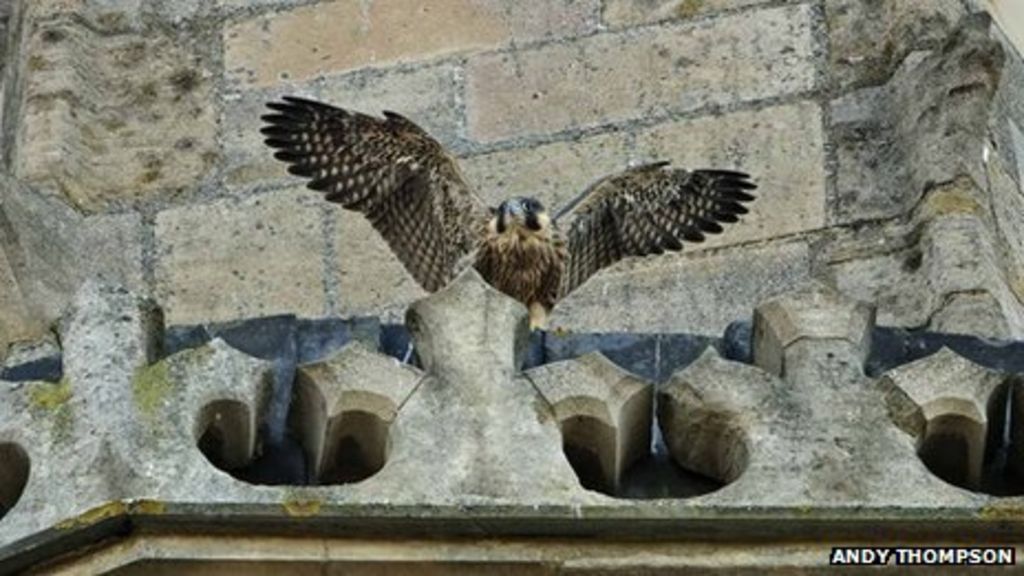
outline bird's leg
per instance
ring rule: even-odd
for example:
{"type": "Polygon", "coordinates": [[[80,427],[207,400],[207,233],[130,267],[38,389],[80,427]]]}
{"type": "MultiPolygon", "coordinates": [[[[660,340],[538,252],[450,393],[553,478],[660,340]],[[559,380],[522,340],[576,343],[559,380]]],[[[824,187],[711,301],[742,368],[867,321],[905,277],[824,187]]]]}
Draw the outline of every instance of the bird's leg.
{"type": "Polygon", "coordinates": [[[546,328],[547,320],[547,309],[541,302],[534,302],[529,304],[529,322],[531,331],[534,330],[542,330],[546,328]]]}

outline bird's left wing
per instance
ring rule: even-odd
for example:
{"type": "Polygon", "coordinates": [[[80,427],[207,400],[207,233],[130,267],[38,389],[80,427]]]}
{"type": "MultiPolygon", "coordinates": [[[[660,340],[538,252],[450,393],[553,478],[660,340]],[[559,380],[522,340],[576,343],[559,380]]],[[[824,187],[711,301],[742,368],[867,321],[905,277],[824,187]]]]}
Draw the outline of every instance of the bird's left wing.
{"type": "Polygon", "coordinates": [[[266,104],[274,112],[261,118],[268,124],[261,129],[267,145],[278,150],[274,157],[287,163],[289,173],[309,178],[308,187],[324,193],[326,199],[363,214],[383,237],[413,277],[427,291],[437,290],[451,279],[461,258],[472,251],[489,214],[485,205],[463,179],[455,162],[437,141],[411,121],[395,113],[385,112],[382,119],[301,98],[285,96],[282,101],[266,104]]]}
{"type": "Polygon", "coordinates": [[[567,295],[599,270],[629,256],[640,256],[680,250],[685,242],[702,242],[707,234],[722,233],[722,223],[734,223],[748,210],[742,205],[755,199],[749,192],[757,187],[746,173],[721,170],[699,170],[669,169],[667,161],[635,167],[600,180],[584,192],[579,203],[567,214],[559,216],[558,223],[564,227],[569,259],[561,282],[560,298],[567,295]],[[567,216],[569,220],[567,225],[562,222],[567,216]]]}

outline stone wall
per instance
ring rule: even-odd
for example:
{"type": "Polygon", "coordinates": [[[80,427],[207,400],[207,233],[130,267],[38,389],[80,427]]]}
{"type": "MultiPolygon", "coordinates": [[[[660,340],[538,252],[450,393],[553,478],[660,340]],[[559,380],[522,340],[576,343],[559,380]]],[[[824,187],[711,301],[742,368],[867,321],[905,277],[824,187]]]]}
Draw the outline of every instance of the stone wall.
{"type": "Polygon", "coordinates": [[[490,203],[513,194],[531,194],[557,207],[597,178],[638,162],[664,158],[680,166],[740,168],[757,176],[762,196],[741,226],[680,254],[623,263],[596,276],[558,308],[554,325],[580,331],[688,332],[715,336],[764,299],[816,279],[879,305],[879,319],[887,325],[1017,339],[1024,331],[1024,262],[1021,182],[1024,64],[998,30],[985,21],[959,24],[972,10],[958,0],[928,2],[537,0],[515,3],[449,0],[415,8],[397,0],[367,2],[199,2],[44,0],[4,3],[0,13],[8,31],[4,80],[2,253],[0,257],[0,342],[31,338],[46,329],[84,279],[97,276],[156,296],[172,325],[285,313],[310,317],[368,315],[400,320],[405,305],[423,294],[361,217],[322,203],[271,159],[258,134],[263,102],[285,93],[311,96],[371,113],[393,108],[422,124],[460,156],[466,174],[490,203]]]}

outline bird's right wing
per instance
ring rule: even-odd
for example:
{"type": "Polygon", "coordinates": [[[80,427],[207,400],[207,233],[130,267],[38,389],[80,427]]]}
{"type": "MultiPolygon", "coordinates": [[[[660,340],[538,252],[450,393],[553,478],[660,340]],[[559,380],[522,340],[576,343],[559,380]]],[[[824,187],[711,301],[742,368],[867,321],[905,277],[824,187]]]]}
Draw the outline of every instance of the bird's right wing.
{"type": "Polygon", "coordinates": [[[723,231],[722,223],[735,223],[747,210],[742,204],[755,199],[749,192],[757,187],[747,174],[731,171],[670,169],[666,161],[637,167],[606,177],[591,186],[565,216],[560,214],[557,220],[560,225],[568,217],[566,236],[569,258],[562,280],[560,297],[564,297],[601,269],[629,256],[641,256],[683,249],[683,242],[702,242],[707,234],[715,234],[723,231]]]}
{"type": "Polygon", "coordinates": [[[306,99],[284,96],[283,101],[266,104],[274,112],[261,117],[268,124],[260,130],[266,137],[265,144],[277,150],[274,157],[286,162],[290,173],[308,178],[307,187],[323,192],[328,200],[364,214],[419,284],[428,291],[437,290],[450,280],[461,257],[473,250],[489,214],[485,204],[473,193],[462,177],[455,162],[438,142],[410,120],[388,111],[381,119],[306,99]]]}

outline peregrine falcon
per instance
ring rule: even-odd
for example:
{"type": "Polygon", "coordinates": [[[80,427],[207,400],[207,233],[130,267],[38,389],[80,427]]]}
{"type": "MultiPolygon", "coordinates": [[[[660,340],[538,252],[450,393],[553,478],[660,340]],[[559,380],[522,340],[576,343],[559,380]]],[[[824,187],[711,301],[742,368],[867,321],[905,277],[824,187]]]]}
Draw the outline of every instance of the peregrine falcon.
{"type": "Polygon", "coordinates": [[[746,173],[726,170],[689,170],[669,168],[666,161],[634,167],[595,182],[554,219],[539,200],[527,197],[509,198],[496,207],[488,207],[470,188],[454,160],[435,139],[408,118],[385,110],[382,119],[299,97],[286,96],[267,105],[273,112],[263,116],[265,143],[276,150],[274,157],[288,164],[289,173],[307,178],[309,188],[324,193],[327,200],[364,214],[417,282],[427,291],[437,291],[470,264],[494,287],[528,307],[531,328],[542,328],[554,305],[601,269],[624,258],[681,250],[684,242],[702,242],[706,235],[723,232],[722,223],[735,223],[747,210],[743,204],[752,201],[755,185],[746,173]]]}

